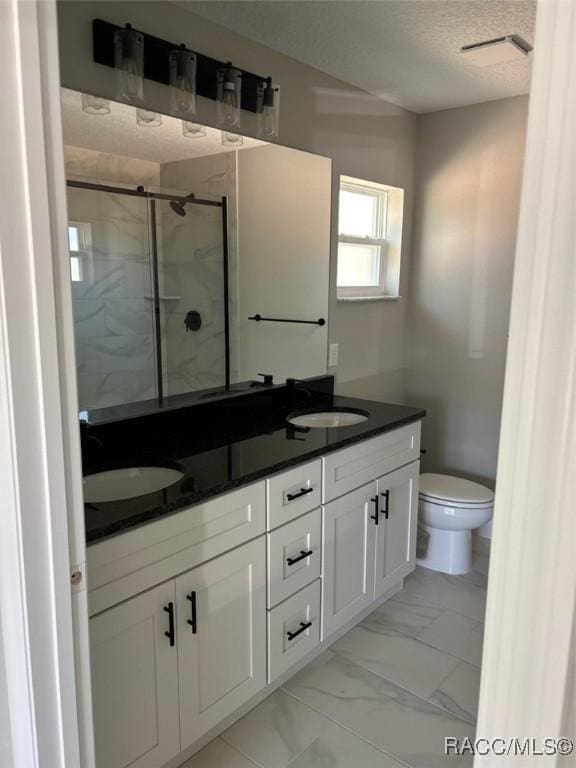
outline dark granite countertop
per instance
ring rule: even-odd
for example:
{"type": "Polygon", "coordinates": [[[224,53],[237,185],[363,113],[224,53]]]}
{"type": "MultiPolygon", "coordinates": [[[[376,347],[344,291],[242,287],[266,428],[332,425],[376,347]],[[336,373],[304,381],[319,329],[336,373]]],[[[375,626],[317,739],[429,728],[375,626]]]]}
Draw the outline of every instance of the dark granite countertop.
{"type": "Polygon", "coordinates": [[[296,401],[280,402],[276,393],[262,393],[244,398],[235,398],[219,408],[189,408],[161,421],[151,419],[118,423],[90,429],[84,461],[85,474],[125,466],[171,466],[183,472],[185,476],[175,484],[163,490],[126,500],[85,505],[86,541],[92,543],[173,513],[195,504],[326,454],[423,418],[426,412],[418,408],[350,398],[323,393],[296,401]],[[354,426],[303,430],[291,426],[285,419],[293,411],[330,409],[347,408],[364,410],[370,415],[367,420],[354,426]]]}

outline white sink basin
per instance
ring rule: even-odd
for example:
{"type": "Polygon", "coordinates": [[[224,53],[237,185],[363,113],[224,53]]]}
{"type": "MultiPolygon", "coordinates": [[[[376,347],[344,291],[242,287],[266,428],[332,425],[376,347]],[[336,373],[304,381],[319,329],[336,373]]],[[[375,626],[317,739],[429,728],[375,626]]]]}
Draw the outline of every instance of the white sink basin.
{"type": "Polygon", "coordinates": [[[174,469],[163,467],[131,467],[101,472],[83,477],[84,502],[91,503],[113,501],[126,499],[144,495],[163,489],[177,482],[184,476],[182,472],[174,469]]]}
{"type": "Polygon", "coordinates": [[[368,419],[368,415],[360,411],[325,411],[320,412],[308,413],[288,417],[288,421],[295,426],[315,428],[334,428],[352,426],[363,422],[368,419]]]}

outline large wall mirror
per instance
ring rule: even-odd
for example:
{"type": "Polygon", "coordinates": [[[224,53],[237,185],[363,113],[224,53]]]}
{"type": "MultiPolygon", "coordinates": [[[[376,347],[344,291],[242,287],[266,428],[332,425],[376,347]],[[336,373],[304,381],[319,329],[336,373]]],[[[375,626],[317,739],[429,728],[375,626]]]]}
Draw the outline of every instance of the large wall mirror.
{"type": "Polygon", "coordinates": [[[69,242],[80,408],[83,413],[105,415],[108,409],[135,403],[154,403],[192,394],[201,398],[250,387],[263,374],[272,374],[276,384],[288,377],[302,378],[325,373],[329,278],[331,161],[326,158],[245,137],[225,146],[219,130],[197,125],[185,136],[182,120],[151,114],[114,101],[99,111],[84,94],[64,89],[62,93],[69,224],[69,242]]]}

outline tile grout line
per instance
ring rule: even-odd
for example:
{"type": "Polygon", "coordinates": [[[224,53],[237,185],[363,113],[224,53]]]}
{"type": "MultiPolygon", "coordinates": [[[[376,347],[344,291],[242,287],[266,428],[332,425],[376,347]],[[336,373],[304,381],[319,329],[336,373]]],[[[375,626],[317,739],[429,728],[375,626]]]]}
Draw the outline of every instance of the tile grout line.
{"type": "Polygon", "coordinates": [[[350,728],[344,725],[339,721],[334,719],[329,715],[314,707],[290,691],[282,687],[281,688],[282,691],[292,697],[297,701],[324,717],[334,725],[341,728],[362,741],[393,760],[407,768],[415,768],[396,755],[384,749],[380,746],[375,744],[366,738],[350,728]]]}
{"type": "MultiPolygon", "coordinates": [[[[372,670],[366,668],[354,661],[353,661],[337,651],[331,651],[336,655],[345,660],[349,663],[371,674],[373,674],[386,682],[419,699],[419,700],[448,714],[455,719],[465,724],[475,726],[477,722],[471,723],[463,719],[449,710],[413,691],[393,681],[381,674],[372,670]]],[[[470,663],[453,656],[452,656],[458,663],[442,680],[440,684],[435,688],[431,695],[437,692],[443,683],[455,670],[460,663],[470,663]]],[[[471,664],[469,666],[476,666],[471,664]]]]}
{"type": "Polygon", "coordinates": [[[245,758],[253,765],[257,768],[265,768],[267,767],[258,762],[253,758],[244,753],[242,750],[231,744],[224,738],[222,733],[218,738],[222,740],[227,746],[245,758]]]}

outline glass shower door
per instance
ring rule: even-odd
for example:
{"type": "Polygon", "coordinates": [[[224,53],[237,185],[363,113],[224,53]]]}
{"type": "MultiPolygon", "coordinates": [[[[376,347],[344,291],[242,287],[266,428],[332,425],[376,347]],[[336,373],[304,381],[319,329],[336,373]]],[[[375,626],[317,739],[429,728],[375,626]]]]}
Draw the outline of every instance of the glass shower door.
{"type": "Polygon", "coordinates": [[[145,196],[125,194],[109,186],[100,189],[73,182],[68,185],[69,243],[80,411],[120,405],[154,398],[158,395],[153,292],[151,265],[148,201],[145,196]]]}
{"type": "MultiPolygon", "coordinates": [[[[227,290],[227,261],[225,252],[223,211],[221,199],[202,194],[195,200],[190,199],[187,192],[173,191],[175,200],[159,199],[154,201],[157,235],[158,282],[162,356],[162,384],[164,396],[177,395],[205,389],[221,389],[227,384],[227,304],[225,297],[227,290]]],[[[161,195],[169,194],[164,188],[161,195]]]]}

